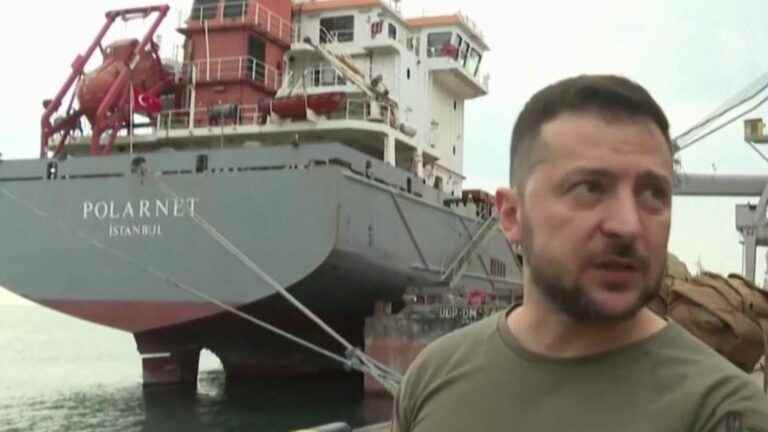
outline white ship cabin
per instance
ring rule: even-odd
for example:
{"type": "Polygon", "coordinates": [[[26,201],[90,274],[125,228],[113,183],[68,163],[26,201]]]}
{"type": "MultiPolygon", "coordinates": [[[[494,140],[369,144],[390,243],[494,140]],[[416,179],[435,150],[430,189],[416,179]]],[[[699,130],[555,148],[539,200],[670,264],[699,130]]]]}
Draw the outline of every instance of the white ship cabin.
{"type": "MultiPolygon", "coordinates": [[[[415,174],[448,195],[461,196],[464,143],[464,101],[488,94],[488,76],[482,73],[482,58],[489,49],[479,29],[462,14],[405,18],[391,0],[337,0],[295,1],[279,10],[269,10],[280,2],[259,0],[235,2],[227,0],[196,0],[181,32],[186,38],[183,63],[176,67],[176,91],[164,98],[165,110],[120,134],[111,151],[116,152],[249,147],[285,145],[301,142],[340,142],[415,174]]],[[[86,133],[66,144],[67,155],[87,155],[90,140],[86,133]]]]}
{"type": "Polygon", "coordinates": [[[324,46],[329,50],[350,60],[369,82],[378,76],[382,77],[390,97],[396,104],[397,131],[386,134],[384,141],[359,133],[361,140],[350,144],[367,153],[381,158],[401,168],[416,171],[425,181],[450,194],[461,196],[464,136],[464,108],[466,100],[486,95],[488,91],[488,76],[481,75],[481,65],[484,54],[488,49],[482,34],[474,24],[461,14],[406,19],[400,14],[396,3],[380,0],[329,0],[319,1],[294,2],[293,28],[294,42],[286,56],[292,74],[303,76],[307,92],[345,91],[349,96],[350,111],[354,111],[354,104],[365,99],[365,94],[341,74],[311,46],[303,42],[307,38],[324,46]]]}

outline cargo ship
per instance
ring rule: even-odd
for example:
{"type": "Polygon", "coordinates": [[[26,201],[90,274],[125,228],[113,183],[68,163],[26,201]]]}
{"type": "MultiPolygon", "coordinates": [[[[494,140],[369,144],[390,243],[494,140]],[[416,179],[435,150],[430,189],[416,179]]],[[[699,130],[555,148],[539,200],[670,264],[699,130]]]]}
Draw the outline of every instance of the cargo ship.
{"type": "Polygon", "coordinates": [[[447,296],[454,300],[442,316],[450,322],[519,298],[522,261],[517,249],[499,231],[488,192],[463,189],[464,125],[465,101],[487,95],[489,79],[481,73],[483,56],[489,49],[478,26],[462,14],[406,18],[396,2],[381,0],[332,0],[303,2],[284,0],[195,0],[177,29],[185,40],[176,59],[163,59],[157,31],[171,10],[164,5],[109,11],[90,46],[76,56],[56,95],[42,102],[40,158],[32,160],[5,160],[0,163],[0,235],[6,246],[0,249],[0,285],[30,300],[72,316],[132,333],[142,362],[144,386],[195,385],[200,350],[209,349],[221,360],[228,380],[240,381],[262,377],[347,374],[337,363],[232,312],[246,314],[324,350],[344,356],[344,348],[275,288],[279,286],[352,345],[385,358],[402,350],[397,338],[378,344],[370,318],[447,296]],[[113,39],[109,30],[120,20],[145,23],[135,38],[113,39]]]}

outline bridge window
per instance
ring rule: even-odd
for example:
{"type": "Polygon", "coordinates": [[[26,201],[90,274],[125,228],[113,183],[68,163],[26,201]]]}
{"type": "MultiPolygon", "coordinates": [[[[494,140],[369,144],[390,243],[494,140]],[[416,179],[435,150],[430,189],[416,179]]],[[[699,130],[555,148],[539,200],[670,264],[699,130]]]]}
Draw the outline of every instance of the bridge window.
{"type": "Polygon", "coordinates": [[[437,33],[430,33],[427,38],[427,53],[428,57],[439,57],[449,55],[453,52],[455,52],[455,48],[451,43],[452,37],[452,33],[448,32],[441,32],[437,33]],[[450,48],[454,47],[454,49],[450,48]]]}
{"type": "Polygon", "coordinates": [[[461,35],[457,34],[456,35],[456,41],[455,46],[459,48],[456,52],[457,55],[453,58],[457,60],[459,59],[459,54],[463,55],[465,59],[466,57],[466,52],[463,47],[467,44],[467,41],[464,41],[461,35]]]}
{"type": "Polygon", "coordinates": [[[473,76],[477,76],[482,59],[482,55],[475,49],[473,47],[469,55],[468,60],[465,67],[467,72],[473,76]]]}
{"type": "Polygon", "coordinates": [[[354,16],[350,15],[346,16],[339,16],[320,19],[320,43],[329,43],[334,41],[343,42],[352,42],[354,39],[354,16]]]}
{"type": "Polygon", "coordinates": [[[466,65],[467,60],[469,51],[470,51],[470,46],[468,41],[464,41],[462,45],[459,46],[459,51],[458,62],[463,65],[466,65]]]}

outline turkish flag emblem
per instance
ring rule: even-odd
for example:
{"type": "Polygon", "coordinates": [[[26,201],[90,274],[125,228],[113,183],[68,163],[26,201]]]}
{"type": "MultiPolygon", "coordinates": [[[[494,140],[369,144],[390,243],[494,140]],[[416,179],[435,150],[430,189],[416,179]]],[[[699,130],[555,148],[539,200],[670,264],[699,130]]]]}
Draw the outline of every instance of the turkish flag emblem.
{"type": "Polygon", "coordinates": [[[157,97],[148,93],[138,91],[134,93],[134,111],[147,113],[156,114],[161,112],[163,107],[161,100],[157,97]]]}

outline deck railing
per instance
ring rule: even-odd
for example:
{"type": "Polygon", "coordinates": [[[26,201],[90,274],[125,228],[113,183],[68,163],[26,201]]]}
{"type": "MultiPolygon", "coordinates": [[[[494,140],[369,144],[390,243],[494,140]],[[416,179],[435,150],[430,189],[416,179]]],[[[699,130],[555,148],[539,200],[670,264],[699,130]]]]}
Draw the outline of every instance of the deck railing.
{"type": "Polygon", "coordinates": [[[285,43],[290,44],[292,33],[290,22],[271,10],[264,7],[259,1],[225,1],[202,5],[192,8],[188,23],[210,21],[244,23],[254,25],[285,43]]]}
{"type": "Polygon", "coordinates": [[[252,57],[244,56],[217,58],[207,60],[203,59],[185,63],[181,69],[182,79],[189,83],[193,81],[202,82],[240,80],[247,80],[261,83],[264,87],[275,91],[281,86],[281,74],[277,69],[268,65],[263,62],[252,57]]]}
{"type": "Polygon", "coordinates": [[[307,68],[306,67],[303,73],[305,85],[309,88],[312,87],[322,87],[343,86],[347,84],[345,77],[334,68],[328,65],[321,65],[307,68]]]}
{"type": "MultiPolygon", "coordinates": [[[[232,109],[223,114],[225,111],[199,107],[194,110],[194,114],[188,109],[179,109],[161,112],[157,117],[156,130],[159,134],[186,129],[207,128],[227,128],[245,126],[256,126],[266,124],[271,111],[271,102],[258,105],[231,105],[232,109]]],[[[388,105],[380,104],[381,118],[374,118],[371,114],[369,101],[362,99],[348,99],[342,107],[331,113],[327,114],[328,121],[347,120],[369,121],[394,126],[393,113],[388,105]]]]}

